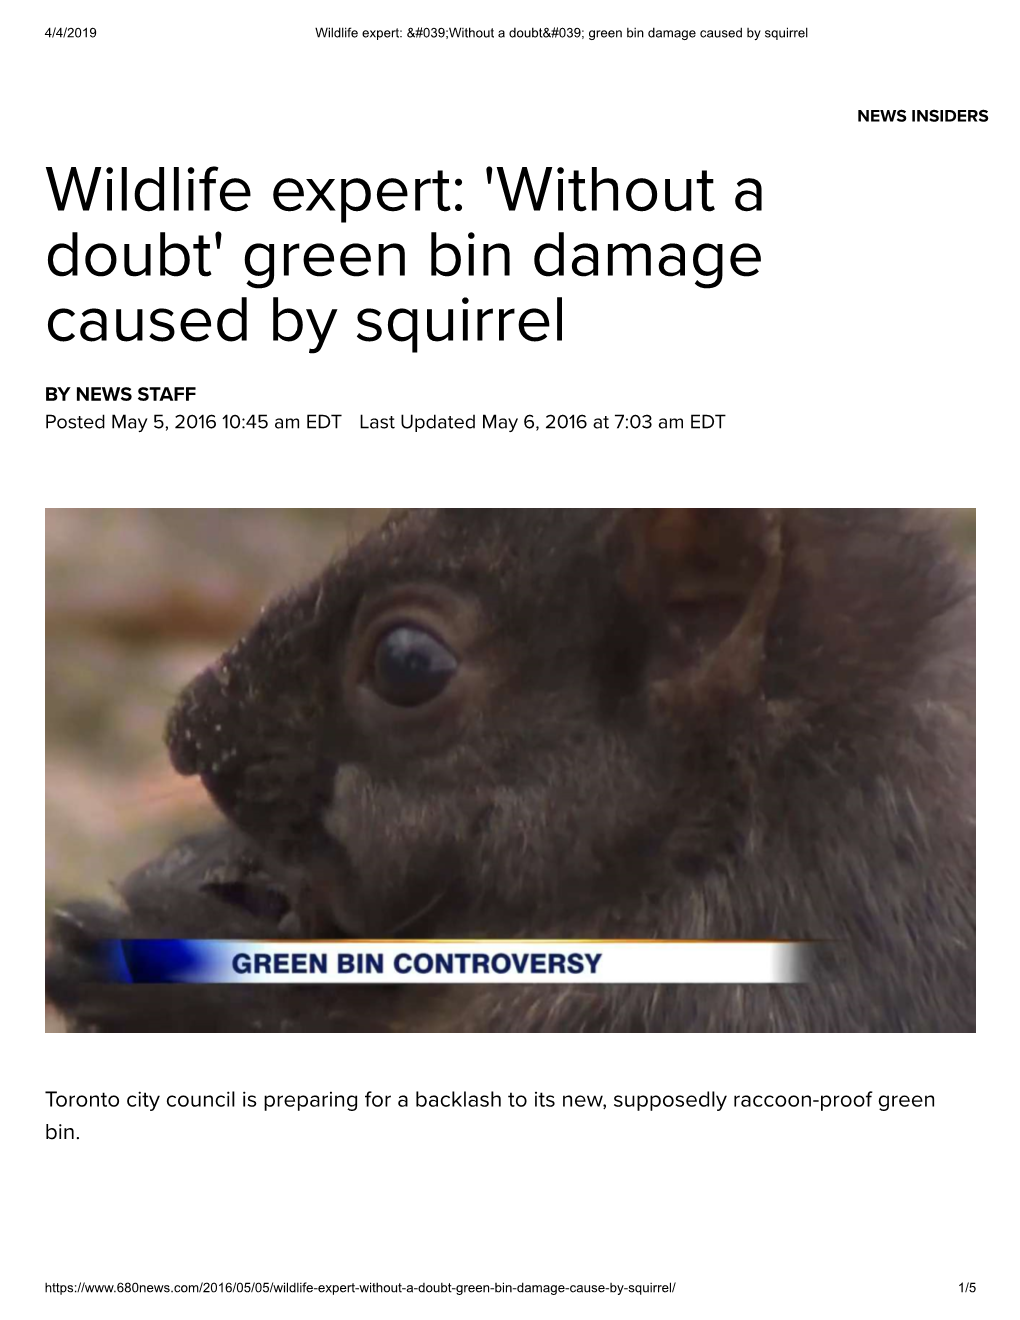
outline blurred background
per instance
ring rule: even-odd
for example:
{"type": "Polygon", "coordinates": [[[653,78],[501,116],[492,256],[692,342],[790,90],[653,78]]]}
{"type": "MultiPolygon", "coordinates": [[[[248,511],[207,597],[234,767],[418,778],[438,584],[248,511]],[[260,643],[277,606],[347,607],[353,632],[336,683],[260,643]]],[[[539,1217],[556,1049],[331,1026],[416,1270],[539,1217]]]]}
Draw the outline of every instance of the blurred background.
{"type": "MultiPolygon", "coordinates": [[[[381,520],[386,510],[60,510],[47,512],[47,844],[47,903],[100,894],[182,833],[214,820],[199,781],[179,779],[171,770],[162,745],[163,721],[177,690],[248,628],[268,598],[315,575],[328,559],[381,520]]],[[[974,554],[976,525],[974,510],[951,510],[963,554],[974,554]]]]}

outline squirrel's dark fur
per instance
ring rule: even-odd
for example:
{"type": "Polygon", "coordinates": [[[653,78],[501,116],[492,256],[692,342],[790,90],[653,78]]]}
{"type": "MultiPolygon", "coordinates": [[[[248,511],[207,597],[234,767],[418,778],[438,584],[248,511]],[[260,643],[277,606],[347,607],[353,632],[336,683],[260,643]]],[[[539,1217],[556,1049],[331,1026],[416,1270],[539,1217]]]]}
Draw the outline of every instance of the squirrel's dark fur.
{"type": "Polygon", "coordinates": [[[231,826],[141,871],[124,888],[125,912],[85,907],[61,915],[51,985],[72,1023],[87,1029],[227,1030],[962,1031],[974,1030],[974,584],[932,510],[464,510],[411,512],[394,518],[311,584],[271,605],[249,634],[183,693],[168,721],[168,747],[179,771],[200,774],[231,826]],[[808,939],[828,942],[817,983],[793,987],[470,987],[431,990],[95,986],[83,968],[92,939],[103,934],[261,937],[282,932],[297,935],[808,939]],[[378,648],[397,625],[422,629],[457,658],[457,670],[433,700],[395,705],[377,681],[378,648]]]}

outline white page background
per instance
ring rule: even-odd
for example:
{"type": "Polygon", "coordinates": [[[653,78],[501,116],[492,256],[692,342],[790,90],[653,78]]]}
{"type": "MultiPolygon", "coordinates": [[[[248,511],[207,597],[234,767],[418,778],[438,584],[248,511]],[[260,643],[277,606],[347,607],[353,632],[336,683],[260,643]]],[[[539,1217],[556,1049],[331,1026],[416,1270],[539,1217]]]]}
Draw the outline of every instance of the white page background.
{"type": "Polygon", "coordinates": [[[983,746],[981,1031],[976,1037],[284,1038],[42,1036],[38,942],[42,886],[39,709],[19,696],[8,709],[12,822],[9,880],[16,910],[8,1172],[19,1239],[12,1270],[25,1305],[80,1314],[169,1312],[167,1299],[44,1296],[43,1281],[355,1280],[544,1282],[678,1280],[673,1298],[186,1298],[188,1312],[287,1315],[342,1306],[353,1314],[576,1314],[614,1305],[622,1314],[1006,1315],[1012,1280],[1006,1254],[1015,1182],[1003,1162],[1013,1098],[1003,1081],[1014,1030],[1009,921],[1014,711],[1012,455],[1016,429],[1005,386],[1015,371],[1012,178],[1016,117],[1010,34],[997,5],[589,6],[573,15],[526,7],[294,5],[94,5],[78,12],[19,11],[11,27],[8,347],[9,692],[37,673],[41,628],[23,645],[21,620],[41,623],[43,584],[21,567],[46,505],[554,505],[686,503],[959,506],[980,507],[985,611],[982,680],[996,701],[983,746]],[[43,1143],[43,1091],[377,1091],[935,1092],[935,1112],[646,1115],[523,1111],[467,1114],[81,1114],[78,1143],[43,1143]],[[143,435],[44,431],[46,384],[196,384],[198,412],[345,413],[339,432],[143,435]],[[485,165],[578,167],[624,178],[713,175],[720,206],[713,215],[507,215],[482,184],[485,165]],[[255,202],[244,216],[56,213],[43,167],[213,165],[252,184],[255,202]],[[541,280],[528,271],[529,248],[563,228],[569,241],[755,242],[762,273],[701,291],[686,279],[541,280]],[[785,43],[315,42],[313,25],[598,23],[810,28],[809,40],[785,43]],[[563,344],[359,345],[354,320],[360,306],[549,305],[565,297],[563,344]],[[253,311],[250,343],[55,345],[44,333],[53,306],[228,306],[246,291],[253,311]],[[440,168],[465,180],[463,216],[368,213],[342,227],[334,215],[275,212],[267,199],[278,177],[427,176],[440,168]],[[85,242],[177,238],[221,228],[228,246],[212,280],[53,279],[44,252],[76,227],[85,242]],[[596,432],[368,434],[355,425],[363,414],[726,413],[723,433],[596,432]],[[239,254],[253,240],[406,243],[412,270],[404,280],[293,277],[262,293],[244,289],[239,254]],[[511,244],[514,279],[427,279],[428,230],[511,244]],[[267,342],[264,307],[275,292],[289,304],[341,309],[323,352],[267,342]],[[988,125],[857,124],[859,107],[987,108],[988,125]],[[762,214],[737,215],[727,185],[751,174],[765,186],[762,214]],[[45,26],[72,21],[101,29],[93,43],[44,41],[45,26]]]}

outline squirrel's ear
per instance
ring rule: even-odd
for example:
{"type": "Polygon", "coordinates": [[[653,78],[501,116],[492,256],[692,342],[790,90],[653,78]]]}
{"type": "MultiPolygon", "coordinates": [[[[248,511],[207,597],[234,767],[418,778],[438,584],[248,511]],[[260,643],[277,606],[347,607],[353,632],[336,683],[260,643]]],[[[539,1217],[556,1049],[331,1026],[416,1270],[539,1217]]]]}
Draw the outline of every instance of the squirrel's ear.
{"type": "Polygon", "coordinates": [[[665,683],[683,678],[683,688],[736,693],[753,691],[757,685],[764,653],[765,637],[781,581],[783,560],[783,521],[779,509],[633,509],[620,513],[616,530],[622,541],[622,584],[627,595],[666,622],[673,662],[672,673],[663,676],[665,683]]]}

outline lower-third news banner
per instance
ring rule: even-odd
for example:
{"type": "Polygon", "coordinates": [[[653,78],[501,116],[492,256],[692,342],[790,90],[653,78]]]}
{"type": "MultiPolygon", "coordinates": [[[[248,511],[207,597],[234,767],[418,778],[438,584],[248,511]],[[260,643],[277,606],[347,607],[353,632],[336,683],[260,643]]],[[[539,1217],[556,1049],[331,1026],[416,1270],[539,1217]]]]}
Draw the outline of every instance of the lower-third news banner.
{"type": "Polygon", "coordinates": [[[104,948],[106,971],[112,980],[141,983],[230,984],[234,983],[521,984],[798,984],[810,982],[814,945],[808,942],[607,940],[603,941],[484,940],[272,941],[134,939],[109,941],[104,948]]]}

